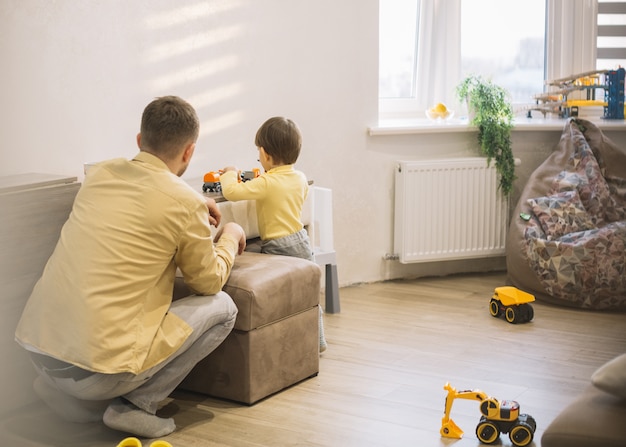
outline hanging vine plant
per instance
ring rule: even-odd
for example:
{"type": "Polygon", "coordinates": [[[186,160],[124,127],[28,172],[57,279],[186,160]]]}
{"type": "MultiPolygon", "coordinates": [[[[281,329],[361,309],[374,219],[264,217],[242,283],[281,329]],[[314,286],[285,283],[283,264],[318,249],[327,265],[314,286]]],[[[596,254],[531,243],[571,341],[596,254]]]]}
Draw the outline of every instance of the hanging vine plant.
{"type": "Polygon", "coordinates": [[[481,76],[471,75],[464,79],[456,88],[457,97],[461,103],[466,102],[471,119],[469,123],[478,127],[478,141],[481,151],[487,158],[489,163],[494,159],[496,168],[500,176],[499,186],[506,196],[510,195],[515,177],[515,162],[512,151],[511,132],[513,125],[513,111],[508,91],[502,87],[495,84],[490,80],[485,80],[481,76]]]}

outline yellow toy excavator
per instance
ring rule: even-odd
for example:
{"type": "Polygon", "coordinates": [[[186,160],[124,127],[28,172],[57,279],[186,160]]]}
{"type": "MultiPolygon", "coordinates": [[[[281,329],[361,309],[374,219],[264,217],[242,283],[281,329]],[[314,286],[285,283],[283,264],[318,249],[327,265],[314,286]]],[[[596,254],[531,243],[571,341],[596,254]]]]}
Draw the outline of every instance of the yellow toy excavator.
{"type": "Polygon", "coordinates": [[[520,407],[516,401],[500,401],[487,395],[482,390],[468,390],[458,391],[447,382],[443,387],[448,393],[446,397],[444,415],[440,432],[443,437],[460,439],[464,433],[450,418],[450,414],[454,400],[458,398],[479,401],[479,407],[482,415],[476,429],[476,435],[481,442],[487,444],[493,444],[499,437],[501,433],[509,433],[509,438],[515,446],[522,447],[529,445],[533,439],[536,426],[536,422],[532,416],[525,414],[519,414],[520,407]]]}

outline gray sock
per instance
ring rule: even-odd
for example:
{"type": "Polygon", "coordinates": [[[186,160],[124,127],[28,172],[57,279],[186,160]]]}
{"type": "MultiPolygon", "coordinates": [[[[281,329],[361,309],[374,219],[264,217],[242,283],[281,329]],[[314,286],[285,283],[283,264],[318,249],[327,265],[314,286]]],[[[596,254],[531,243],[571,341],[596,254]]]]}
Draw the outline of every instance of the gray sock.
{"type": "Polygon", "coordinates": [[[176,427],[173,418],[162,418],[151,414],[137,407],[129,402],[120,398],[114,400],[108,407],[104,413],[103,422],[110,428],[148,438],[155,438],[165,436],[173,432],[176,427]]]}

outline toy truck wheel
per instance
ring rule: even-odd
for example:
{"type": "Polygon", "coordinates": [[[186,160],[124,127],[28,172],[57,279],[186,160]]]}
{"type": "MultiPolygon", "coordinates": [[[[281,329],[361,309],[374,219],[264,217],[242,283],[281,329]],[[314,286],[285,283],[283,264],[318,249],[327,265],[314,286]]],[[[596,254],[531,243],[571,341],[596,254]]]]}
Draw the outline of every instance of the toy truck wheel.
{"type": "Polygon", "coordinates": [[[525,414],[520,414],[519,419],[520,422],[523,422],[527,424],[531,427],[533,434],[536,430],[536,421],[531,415],[523,413],[525,414]]]}
{"type": "Polygon", "coordinates": [[[498,440],[500,435],[500,431],[496,425],[482,417],[476,429],[476,434],[479,440],[483,443],[488,444],[492,444],[498,440]]]}
{"type": "Polygon", "coordinates": [[[524,322],[528,322],[532,320],[534,316],[534,312],[533,307],[529,304],[526,303],[519,306],[521,315],[522,315],[522,321],[524,322]]]}
{"type": "Polygon", "coordinates": [[[531,426],[531,425],[525,422],[520,422],[514,426],[509,433],[509,437],[511,441],[515,446],[522,447],[529,445],[533,439],[534,431],[531,426]]]}
{"type": "Polygon", "coordinates": [[[490,314],[494,317],[498,317],[502,314],[499,303],[496,299],[491,299],[489,306],[490,314]]]}
{"type": "Polygon", "coordinates": [[[519,312],[514,308],[516,307],[510,307],[510,306],[505,308],[505,313],[504,311],[506,321],[510,323],[514,324],[519,322],[519,312]]]}

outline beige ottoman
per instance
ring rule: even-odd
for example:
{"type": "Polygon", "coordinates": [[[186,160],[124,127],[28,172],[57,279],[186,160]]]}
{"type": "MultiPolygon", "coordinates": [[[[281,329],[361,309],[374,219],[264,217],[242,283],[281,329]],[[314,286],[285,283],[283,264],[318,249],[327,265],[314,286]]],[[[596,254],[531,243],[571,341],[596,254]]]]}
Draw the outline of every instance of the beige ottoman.
{"type": "MultiPolygon", "coordinates": [[[[315,263],[297,258],[246,252],[237,258],[229,279],[223,290],[232,297],[239,310],[234,330],[218,348],[196,366],[182,383],[180,388],[247,404],[251,404],[305,379],[316,375],[319,371],[319,309],[321,269],[315,263]]],[[[176,297],[184,295],[177,285],[176,297]]]]}

